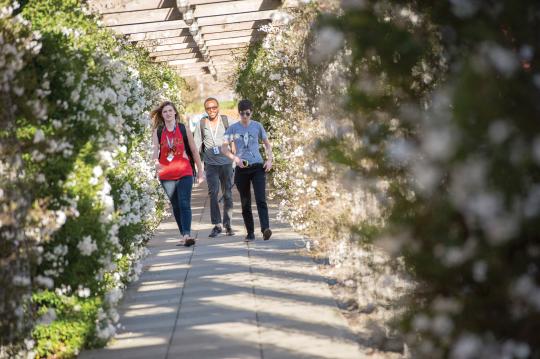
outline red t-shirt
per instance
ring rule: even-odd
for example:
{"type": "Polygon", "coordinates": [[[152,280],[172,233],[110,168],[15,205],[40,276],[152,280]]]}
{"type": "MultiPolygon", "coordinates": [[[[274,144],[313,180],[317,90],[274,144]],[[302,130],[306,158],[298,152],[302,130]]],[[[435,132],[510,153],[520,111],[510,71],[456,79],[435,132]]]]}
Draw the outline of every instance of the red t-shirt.
{"type": "Polygon", "coordinates": [[[177,124],[172,132],[163,127],[160,142],[160,152],[159,161],[162,166],[162,170],[159,173],[160,180],[177,180],[186,176],[192,176],[193,174],[190,162],[186,153],[183,138],[179,127],[177,124]],[[171,153],[172,155],[172,159],[170,162],[168,158],[171,153]]]}

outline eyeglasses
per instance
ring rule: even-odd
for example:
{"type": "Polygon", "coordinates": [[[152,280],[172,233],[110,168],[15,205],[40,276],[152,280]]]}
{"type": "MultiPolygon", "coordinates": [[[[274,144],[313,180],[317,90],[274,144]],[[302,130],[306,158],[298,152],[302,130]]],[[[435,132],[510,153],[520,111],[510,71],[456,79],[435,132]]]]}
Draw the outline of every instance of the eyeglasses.
{"type": "Polygon", "coordinates": [[[207,111],[212,110],[214,111],[218,109],[218,107],[216,106],[212,106],[214,107],[206,107],[205,110],[207,111]]]}
{"type": "Polygon", "coordinates": [[[246,111],[239,111],[240,116],[242,116],[249,117],[252,113],[252,112],[248,110],[246,111]]]}

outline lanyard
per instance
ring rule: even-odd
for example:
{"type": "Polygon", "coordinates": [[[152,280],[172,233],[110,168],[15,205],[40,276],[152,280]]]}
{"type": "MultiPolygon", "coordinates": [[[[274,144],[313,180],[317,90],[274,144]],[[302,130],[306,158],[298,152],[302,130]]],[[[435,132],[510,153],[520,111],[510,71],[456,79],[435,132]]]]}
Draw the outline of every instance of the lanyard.
{"type": "Polygon", "coordinates": [[[217,147],[216,138],[219,127],[221,123],[221,116],[219,116],[219,119],[215,129],[215,132],[212,131],[212,127],[210,126],[209,125],[212,138],[215,147],[216,145],[217,147]]]}
{"type": "Polygon", "coordinates": [[[174,145],[174,135],[176,131],[176,123],[175,126],[173,129],[173,134],[172,138],[169,138],[167,134],[168,130],[167,131],[165,134],[165,135],[169,149],[172,149],[174,145]]]}

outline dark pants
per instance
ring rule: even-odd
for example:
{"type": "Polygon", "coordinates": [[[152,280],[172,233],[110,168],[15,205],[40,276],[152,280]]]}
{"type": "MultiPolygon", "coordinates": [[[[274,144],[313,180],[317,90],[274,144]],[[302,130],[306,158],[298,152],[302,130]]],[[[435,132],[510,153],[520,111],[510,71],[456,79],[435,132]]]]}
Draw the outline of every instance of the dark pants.
{"type": "Polygon", "coordinates": [[[164,180],[160,181],[169,199],[173,209],[173,213],[181,235],[190,235],[191,233],[192,212],[191,207],[191,197],[193,182],[193,176],[187,176],[177,180],[164,180]]]}
{"type": "Polygon", "coordinates": [[[206,163],[205,167],[207,183],[208,183],[208,192],[210,199],[210,211],[212,224],[216,225],[222,223],[222,220],[218,200],[219,191],[221,187],[224,202],[223,211],[223,225],[227,228],[231,226],[231,219],[233,206],[232,191],[233,170],[231,165],[207,165],[206,163]]]}
{"type": "Polygon", "coordinates": [[[254,192],[261,228],[261,232],[270,227],[269,226],[269,220],[265,189],[265,171],[261,164],[255,164],[248,168],[242,168],[236,167],[235,174],[235,183],[240,194],[242,210],[242,214],[245,226],[248,233],[254,233],[254,223],[251,205],[251,191],[250,186],[252,183],[254,192]]]}

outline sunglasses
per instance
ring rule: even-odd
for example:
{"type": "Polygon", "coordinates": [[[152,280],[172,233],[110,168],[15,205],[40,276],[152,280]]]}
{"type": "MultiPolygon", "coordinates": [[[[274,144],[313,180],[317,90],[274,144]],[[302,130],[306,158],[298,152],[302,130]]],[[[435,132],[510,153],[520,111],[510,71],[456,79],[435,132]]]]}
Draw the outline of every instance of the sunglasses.
{"type": "Polygon", "coordinates": [[[252,112],[248,110],[246,111],[239,111],[240,116],[242,116],[249,117],[252,113],[252,112]]]}
{"type": "Polygon", "coordinates": [[[216,110],[219,108],[216,106],[212,106],[214,107],[206,107],[205,110],[207,111],[212,110],[216,110]]]}

